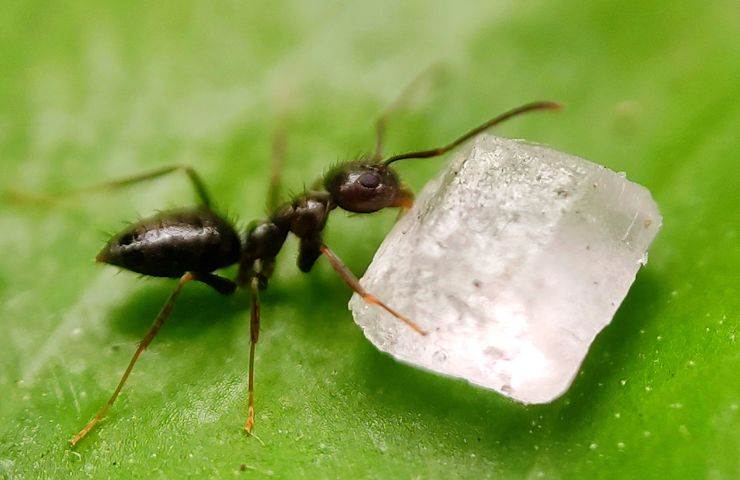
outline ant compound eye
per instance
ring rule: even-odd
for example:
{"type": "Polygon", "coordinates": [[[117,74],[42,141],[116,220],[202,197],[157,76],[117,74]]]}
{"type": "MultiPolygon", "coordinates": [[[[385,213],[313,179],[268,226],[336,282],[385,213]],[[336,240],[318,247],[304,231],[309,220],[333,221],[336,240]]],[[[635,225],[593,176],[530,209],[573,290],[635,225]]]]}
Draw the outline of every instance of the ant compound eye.
{"type": "Polygon", "coordinates": [[[358,180],[360,184],[364,187],[371,189],[377,188],[380,184],[380,179],[377,174],[369,172],[365,172],[360,175],[358,180]]]}
{"type": "Polygon", "coordinates": [[[342,164],[334,168],[325,176],[324,183],[325,188],[331,195],[334,202],[341,208],[351,212],[360,213],[367,213],[374,212],[393,205],[400,189],[398,177],[392,169],[380,164],[365,163],[360,161],[342,164]]]}

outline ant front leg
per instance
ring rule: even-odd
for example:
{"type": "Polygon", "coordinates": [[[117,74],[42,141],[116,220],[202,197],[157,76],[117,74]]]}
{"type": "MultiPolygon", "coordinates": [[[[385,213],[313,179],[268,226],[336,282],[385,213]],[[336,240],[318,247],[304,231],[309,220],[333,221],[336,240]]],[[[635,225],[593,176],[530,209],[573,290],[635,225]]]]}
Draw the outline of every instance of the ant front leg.
{"type": "Polygon", "coordinates": [[[47,196],[39,195],[31,195],[14,192],[9,192],[5,195],[16,201],[27,202],[37,202],[50,203],[65,197],[71,197],[91,193],[95,193],[103,191],[113,191],[144,182],[162,177],[174,172],[181,171],[186,175],[194,190],[200,204],[211,209],[211,200],[207,190],[205,184],[200,176],[191,166],[185,165],[170,165],[142,173],[73,190],[63,194],[47,196]]]}
{"type": "Polygon", "coordinates": [[[394,202],[389,206],[399,208],[397,219],[397,221],[410,211],[414,204],[414,199],[415,197],[413,191],[409,187],[405,185],[401,185],[394,202]]]}
{"type": "Polygon", "coordinates": [[[298,256],[297,265],[302,272],[307,273],[311,270],[316,261],[322,255],[321,248],[323,244],[321,234],[317,233],[312,235],[300,238],[299,254],[298,256]]]}
{"type": "Polygon", "coordinates": [[[379,307],[386,311],[424,337],[428,333],[416,323],[398,312],[387,305],[375,296],[364,289],[357,278],[333,251],[324,244],[322,244],[319,251],[325,256],[330,263],[333,269],[337,272],[344,282],[366,302],[379,307]]]}

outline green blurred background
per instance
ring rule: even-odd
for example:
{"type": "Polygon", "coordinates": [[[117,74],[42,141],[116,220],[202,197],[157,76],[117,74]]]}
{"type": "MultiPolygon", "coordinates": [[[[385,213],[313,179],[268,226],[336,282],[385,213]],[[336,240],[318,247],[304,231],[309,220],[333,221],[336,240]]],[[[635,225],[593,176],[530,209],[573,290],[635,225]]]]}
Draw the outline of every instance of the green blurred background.
{"type": "MultiPolygon", "coordinates": [[[[323,261],[310,275],[301,275],[294,266],[295,246],[291,241],[263,303],[263,333],[257,355],[257,432],[264,444],[244,436],[248,298],[223,299],[202,286],[188,287],[172,319],[142,359],[111,416],[74,452],[65,443],[105,401],[129,356],[173,285],[165,280],[143,280],[91,262],[109,233],[141,214],[194,201],[187,183],[179,176],[111,195],[87,196],[51,207],[0,205],[0,392],[0,477],[5,478],[513,478],[738,478],[740,445],[738,353],[738,158],[740,151],[740,8],[736,1],[330,2],[285,1],[235,2],[1,2],[0,9],[0,188],[53,193],[174,162],[191,163],[203,174],[222,210],[238,218],[241,225],[264,214],[271,135],[282,117],[290,130],[285,179],[289,190],[298,191],[334,162],[371,149],[373,119],[410,79],[432,63],[445,63],[445,75],[409,110],[393,118],[388,140],[390,152],[435,146],[493,114],[535,98],[565,101],[566,111],[517,119],[497,132],[544,143],[624,172],[651,190],[666,218],[649,260],[611,326],[598,337],[572,389],[562,398],[546,406],[519,406],[491,392],[395,363],[366,342],[345,307],[350,294],[323,261]]],[[[395,220],[391,212],[370,216],[334,215],[326,239],[359,274],[395,220]]],[[[398,165],[402,175],[417,190],[444,164],[442,159],[398,165]]]]}

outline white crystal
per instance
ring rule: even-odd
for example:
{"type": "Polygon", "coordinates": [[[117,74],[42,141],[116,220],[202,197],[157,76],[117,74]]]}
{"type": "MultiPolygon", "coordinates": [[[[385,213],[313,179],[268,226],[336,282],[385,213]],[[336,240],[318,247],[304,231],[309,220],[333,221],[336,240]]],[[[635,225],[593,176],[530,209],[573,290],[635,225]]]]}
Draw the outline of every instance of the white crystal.
{"type": "Polygon", "coordinates": [[[422,190],[413,209],[394,226],[378,251],[361,282],[365,288],[430,332],[423,338],[379,308],[367,305],[355,294],[349,305],[364,334],[376,347],[402,361],[440,373],[462,378],[525,403],[547,403],[567,391],[594,338],[611,320],[646,258],[646,250],[661,226],[661,216],[648,190],[605,168],[582,159],[538,145],[485,135],[451,161],[450,166],[422,190]]]}

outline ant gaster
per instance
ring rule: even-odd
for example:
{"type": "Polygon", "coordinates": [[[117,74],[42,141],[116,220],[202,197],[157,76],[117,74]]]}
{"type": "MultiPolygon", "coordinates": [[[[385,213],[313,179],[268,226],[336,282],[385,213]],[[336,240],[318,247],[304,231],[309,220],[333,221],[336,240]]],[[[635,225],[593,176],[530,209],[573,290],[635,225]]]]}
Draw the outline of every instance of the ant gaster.
{"type": "MultiPolygon", "coordinates": [[[[270,214],[266,219],[250,224],[244,237],[240,237],[232,224],[215,211],[204,183],[195,170],[188,166],[170,166],[134,176],[82,189],[74,193],[116,189],[182,171],[191,182],[199,201],[197,207],[166,211],[139,221],[112,237],[97,256],[95,260],[148,276],[178,279],[178,283],[138,346],[112,395],[87,425],[69,441],[74,447],[105,415],[117,398],[139,357],[152,341],[171,313],[175,303],[184,286],[191,281],[202,282],[223,295],[233,294],[239,286],[248,289],[251,295],[250,347],[248,377],[248,412],[244,430],[251,434],[254,424],[254,357],[260,329],[260,308],[259,291],[265,289],[274,270],[276,258],[290,232],[300,240],[298,268],[308,273],[322,254],[345,283],[367,302],[383,309],[421,335],[427,333],[421,326],[399,313],[365,290],[353,274],[324,242],[322,236],[329,214],[337,208],[356,213],[371,213],[387,208],[409,209],[413,203],[413,193],[401,183],[391,164],[402,159],[436,157],[444,154],[485,130],[509,118],[529,111],[558,109],[560,105],[553,102],[535,102],[516,108],[496,117],[473,129],[443,147],[391,156],[383,161],[382,146],[388,110],[376,121],[375,153],[371,156],[340,164],[329,171],[315,189],[304,192],[287,203],[277,204],[279,181],[277,173],[273,175],[268,199],[270,214]],[[212,272],[238,263],[238,273],[233,281],[212,272]]],[[[276,136],[274,160],[282,157],[283,142],[276,136]]]]}

